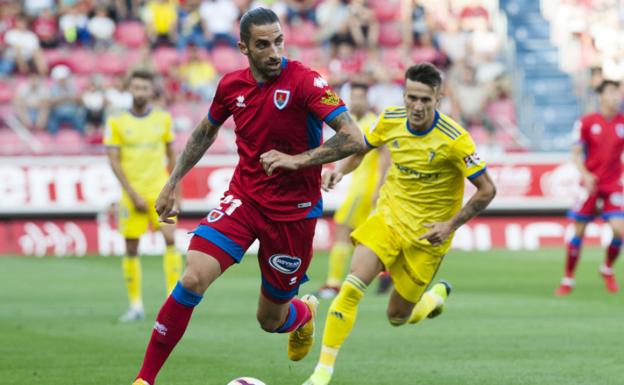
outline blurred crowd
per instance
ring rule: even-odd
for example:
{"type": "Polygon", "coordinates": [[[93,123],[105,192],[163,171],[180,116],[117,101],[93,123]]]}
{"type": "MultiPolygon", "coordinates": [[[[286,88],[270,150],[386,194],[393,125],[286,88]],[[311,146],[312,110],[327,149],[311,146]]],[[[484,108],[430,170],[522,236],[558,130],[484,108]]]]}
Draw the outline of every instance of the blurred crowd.
{"type": "MultiPolygon", "coordinates": [[[[24,0],[0,2],[0,144],[0,153],[19,153],[7,138],[10,132],[22,132],[21,137],[54,144],[59,136],[74,136],[67,143],[91,144],[79,148],[97,152],[105,117],[131,106],[131,97],[125,89],[124,75],[136,67],[150,68],[159,74],[157,104],[173,113],[176,130],[183,138],[206,112],[221,74],[246,65],[246,60],[237,50],[238,20],[246,10],[259,6],[270,7],[280,16],[286,36],[287,56],[319,71],[347,99],[350,81],[369,82],[371,107],[377,111],[394,104],[402,104],[402,77],[406,66],[428,60],[443,69],[446,75],[445,97],[440,108],[472,131],[475,139],[491,151],[517,150],[515,116],[509,81],[502,58],[503,32],[494,29],[499,12],[496,0],[125,0],[24,0]]],[[[213,151],[230,152],[232,147],[224,142],[213,151]]],[[[234,126],[229,120],[226,130],[234,126]]],[[[21,151],[32,151],[26,145],[21,151]]]]}

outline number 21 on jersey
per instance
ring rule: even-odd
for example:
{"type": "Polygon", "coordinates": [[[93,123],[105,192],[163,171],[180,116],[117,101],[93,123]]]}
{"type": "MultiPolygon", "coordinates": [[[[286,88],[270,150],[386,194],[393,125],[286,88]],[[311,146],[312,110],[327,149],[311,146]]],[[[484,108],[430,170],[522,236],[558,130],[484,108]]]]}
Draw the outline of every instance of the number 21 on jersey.
{"type": "Polygon", "coordinates": [[[236,199],[233,195],[228,195],[221,199],[219,207],[210,211],[207,216],[208,222],[215,222],[219,220],[224,214],[230,216],[236,209],[242,205],[242,201],[240,199],[236,199]]]}

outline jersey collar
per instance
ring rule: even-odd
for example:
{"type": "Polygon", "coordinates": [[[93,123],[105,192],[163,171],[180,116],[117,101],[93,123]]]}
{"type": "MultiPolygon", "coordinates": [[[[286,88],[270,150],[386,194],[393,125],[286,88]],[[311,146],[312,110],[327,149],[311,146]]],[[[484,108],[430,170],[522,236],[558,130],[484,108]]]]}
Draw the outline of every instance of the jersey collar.
{"type": "Polygon", "coordinates": [[[436,109],[434,120],[429,128],[423,131],[418,131],[411,129],[409,122],[409,119],[406,120],[406,126],[409,132],[414,135],[417,136],[423,136],[429,133],[436,126],[439,119],[439,114],[437,110],[436,109]]]}
{"type": "Polygon", "coordinates": [[[143,118],[149,115],[152,111],[152,107],[150,106],[146,111],[144,114],[137,114],[131,109],[133,108],[129,109],[129,113],[133,116],[137,118],[143,118]]]}

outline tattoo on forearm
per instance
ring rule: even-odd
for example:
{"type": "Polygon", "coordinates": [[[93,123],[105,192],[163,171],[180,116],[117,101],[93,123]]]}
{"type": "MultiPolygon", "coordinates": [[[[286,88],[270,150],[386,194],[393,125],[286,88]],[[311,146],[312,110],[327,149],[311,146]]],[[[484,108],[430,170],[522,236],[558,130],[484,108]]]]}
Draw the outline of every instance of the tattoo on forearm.
{"type": "Polygon", "coordinates": [[[171,174],[171,179],[177,182],[199,161],[205,152],[215,140],[216,136],[217,130],[207,118],[204,118],[197,128],[194,130],[177,162],[171,174]]]}
{"type": "Polygon", "coordinates": [[[493,197],[474,197],[464,206],[453,220],[455,229],[459,228],[462,225],[467,222],[481,212],[486,208],[493,198],[493,197]]]}
{"type": "Polygon", "coordinates": [[[346,157],[350,155],[364,150],[359,142],[341,128],[356,124],[352,120],[348,113],[343,112],[328,123],[337,133],[329,139],[321,146],[303,153],[308,157],[306,165],[317,165],[332,162],[346,157]]]}

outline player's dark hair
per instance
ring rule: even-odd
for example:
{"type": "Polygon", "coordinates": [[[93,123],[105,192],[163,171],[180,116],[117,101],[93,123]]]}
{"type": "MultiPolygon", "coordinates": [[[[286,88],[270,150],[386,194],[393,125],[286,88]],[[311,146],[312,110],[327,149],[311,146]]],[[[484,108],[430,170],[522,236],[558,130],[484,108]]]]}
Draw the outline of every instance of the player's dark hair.
{"type": "Polygon", "coordinates": [[[240,38],[242,42],[248,43],[251,37],[250,32],[251,26],[254,25],[258,26],[276,23],[279,22],[279,17],[271,10],[266,8],[259,7],[250,10],[244,13],[240,21],[240,38]]]}
{"type": "Polygon", "coordinates": [[[620,86],[620,82],[613,80],[607,79],[603,79],[600,83],[595,89],[595,91],[599,94],[601,94],[607,87],[611,85],[616,87],[617,88],[621,87],[620,86]]]}
{"type": "Polygon", "coordinates": [[[434,89],[440,87],[442,83],[442,75],[440,71],[433,64],[426,62],[409,67],[405,72],[405,79],[422,83],[427,85],[434,89]]]}
{"type": "Polygon", "coordinates": [[[147,80],[153,83],[154,81],[155,76],[153,72],[147,69],[134,69],[130,74],[128,78],[128,82],[135,78],[137,78],[147,80]]]}
{"type": "Polygon", "coordinates": [[[369,87],[370,86],[366,83],[360,82],[355,82],[351,83],[351,88],[352,90],[357,89],[362,89],[366,92],[368,91],[369,87]]]}

